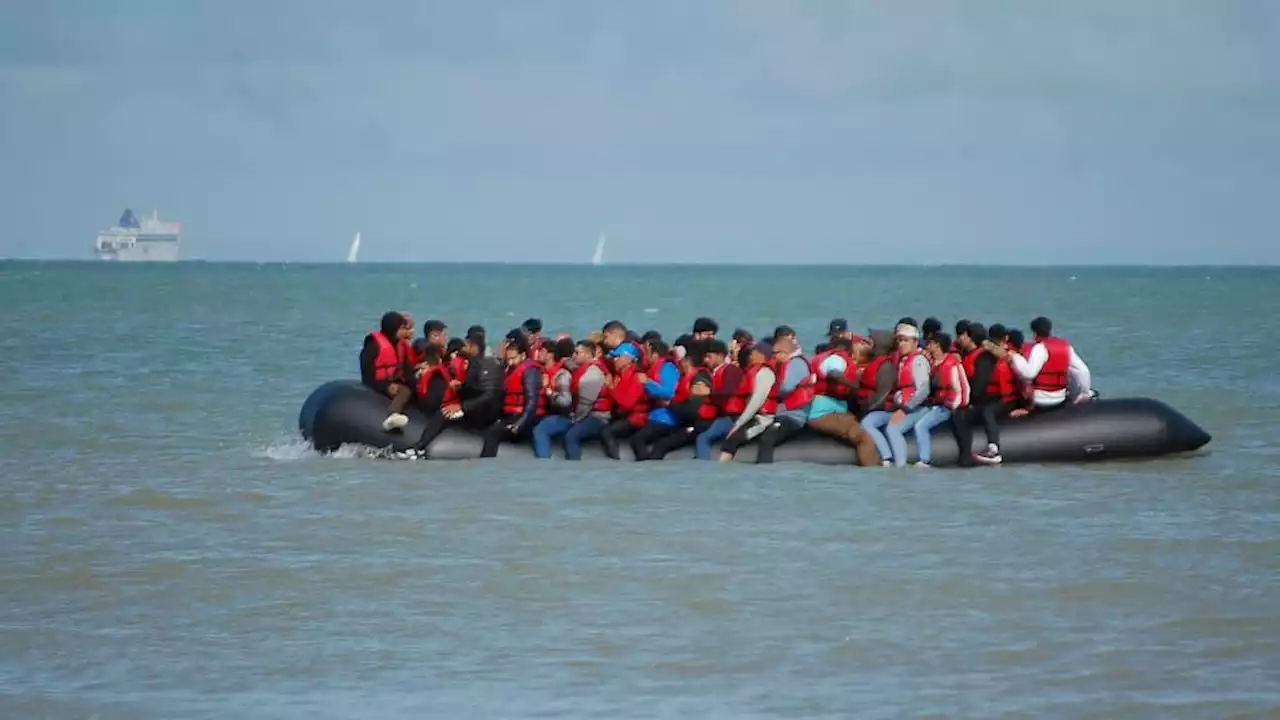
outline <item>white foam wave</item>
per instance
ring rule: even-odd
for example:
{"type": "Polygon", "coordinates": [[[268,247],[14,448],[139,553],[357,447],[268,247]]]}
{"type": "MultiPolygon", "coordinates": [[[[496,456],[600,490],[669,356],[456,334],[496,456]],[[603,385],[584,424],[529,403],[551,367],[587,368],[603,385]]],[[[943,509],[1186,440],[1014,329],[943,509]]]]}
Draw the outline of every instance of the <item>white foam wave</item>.
{"type": "Polygon", "coordinates": [[[385,451],[360,445],[343,445],[333,452],[326,454],[319,453],[307,442],[299,438],[294,438],[259,447],[252,452],[252,457],[281,461],[297,461],[315,458],[350,459],[380,457],[385,456],[385,451]]]}

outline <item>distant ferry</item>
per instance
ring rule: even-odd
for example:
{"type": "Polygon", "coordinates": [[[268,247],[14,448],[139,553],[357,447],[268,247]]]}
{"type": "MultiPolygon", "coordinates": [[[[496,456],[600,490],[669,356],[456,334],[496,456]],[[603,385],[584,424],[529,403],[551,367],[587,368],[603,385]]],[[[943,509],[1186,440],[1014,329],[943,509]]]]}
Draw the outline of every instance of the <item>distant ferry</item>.
{"type": "Polygon", "coordinates": [[[94,247],[97,257],[104,260],[174,262],[179,260],[180,236],[180,223],[161,221],[154,210],[152,216],[139,222],[130,209],[125,209],[117,226],[101,231],[96,240],[94,247]]]}

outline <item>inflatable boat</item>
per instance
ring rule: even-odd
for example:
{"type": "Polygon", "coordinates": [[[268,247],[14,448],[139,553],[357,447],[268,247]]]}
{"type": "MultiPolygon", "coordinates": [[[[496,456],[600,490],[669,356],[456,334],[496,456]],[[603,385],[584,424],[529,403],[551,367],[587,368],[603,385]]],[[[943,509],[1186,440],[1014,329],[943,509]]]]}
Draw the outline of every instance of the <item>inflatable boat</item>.
{"type": "MultiPolygon", "coordinates": [[[[1210,442],[1211,436],[1180,412],[1157,400],[1143,397],[1099,400],[1005,421],[1001,426],[1001,453],[1005,463],[1083,462],[1160,456],[1197,450],[1210,442]]],[[[404,429],[390,432],[382,430],[388,399],[353,380],[338,380],[321,385],[306,399],[299,416],[301,435],[319,451],[328,453],[347,443],[397,451],[413,448],[424,429],[425,416],[411,408],[405,411],[410,423],[404,429]]],[[[846,465],[855,463],[854,450],[842,441],[807,432],[776,448],[775,461],[846,465]]],[[[478,459],[483,444],[477,433],[449,427],[427,449],[431,460],[478,459]]],[[[960,451],[949,423],[935,428],[932,434],[932,464],[938,466],[955,465],[960,451]]],[[[533,458],[529,442],[502,444],[498,452],[501,457],[533,458]]],[[[734,459],[740,462],[755,462],[754,443],[740,448],[734,459]]],[[[599,442],[584,443],[584,458],[605,458],[599,442]]],[[[987,441],[980,422],[974,428],[974,450],[985,449],[987,441]]],[[[670,453],[666,458],[692,458],[693,446],[670,453]]],[[[623,459],[632,460],[628,443],[621,442],[623,459]]],[[[913,435],[908,435],[912,462],[916,459],[913,435]]]]}

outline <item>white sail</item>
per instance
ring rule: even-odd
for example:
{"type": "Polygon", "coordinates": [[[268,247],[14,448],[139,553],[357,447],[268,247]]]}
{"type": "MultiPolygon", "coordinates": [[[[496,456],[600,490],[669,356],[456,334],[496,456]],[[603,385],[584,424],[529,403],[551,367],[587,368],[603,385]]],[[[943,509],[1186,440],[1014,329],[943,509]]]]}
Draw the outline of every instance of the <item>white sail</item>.
{"type": "Polygon", "coordinates": [[[361,237],[360,232],[357,232],[348,251],[347,260],[348,263],[356,263],[360,246],[361,237]]]}
{"type": "Polygon", "coordinates": [[[599,266],[603,264],[603,258],[606,239],[605,235],[601,235],[598,241],[590,263],[595,266],[599,266]]]}

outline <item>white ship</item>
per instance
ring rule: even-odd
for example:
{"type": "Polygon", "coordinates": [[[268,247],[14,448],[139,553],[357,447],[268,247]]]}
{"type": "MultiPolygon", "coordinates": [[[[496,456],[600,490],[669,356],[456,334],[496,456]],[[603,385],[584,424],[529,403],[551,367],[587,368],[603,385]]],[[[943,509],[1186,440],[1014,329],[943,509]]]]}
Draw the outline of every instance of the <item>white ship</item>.
{"type": "Polygon", "coordinates": [[[101,231],[94,245],[96,256],[102,260],[175,262],[179,260],[181,223],[161,221],[154,210],[151,218],[145,218],[139,222],[130,209],[126,209],[117,226],[101,231]]]}

